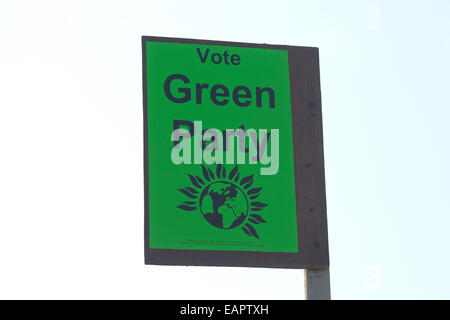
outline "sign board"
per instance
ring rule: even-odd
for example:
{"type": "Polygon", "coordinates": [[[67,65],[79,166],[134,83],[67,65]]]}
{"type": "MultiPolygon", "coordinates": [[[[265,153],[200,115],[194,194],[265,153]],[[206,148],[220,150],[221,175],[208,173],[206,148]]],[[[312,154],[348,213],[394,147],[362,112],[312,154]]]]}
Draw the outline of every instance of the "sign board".
{"type": "Polygon", "coordinates": [[[317,48],[151,37],[144,36],[142,40],[143,59],[144,133],[145,206],[145,264],[303,268],[328,268],[328,253],[318,52],[317,48]]]}

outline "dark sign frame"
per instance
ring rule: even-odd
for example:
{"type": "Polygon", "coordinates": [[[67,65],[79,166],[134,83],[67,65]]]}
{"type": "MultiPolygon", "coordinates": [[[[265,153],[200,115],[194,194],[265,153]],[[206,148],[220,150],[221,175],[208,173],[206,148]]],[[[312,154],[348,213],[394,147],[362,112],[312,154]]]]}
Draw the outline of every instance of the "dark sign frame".
{"type": "Polygon", "coordinates": [[[220,266],[259,267],[309,269],[326,269],[329,265],[327,221],[324,168],[323,139],[319,62],[318,48],[291,46],[188,39],[142,36],[144,128],[144,168],[145,202],[145,264],[168,265],[220,266]],[[148,170],[147,83],[146,45],[147,41],[241,47],[287,50],[288,54],[292,115],[294,165],[295,179],[299,249],[299,253],[258,252],[236,251],[196,250],[162,249],[150,249],[149,244],[149,221],[148,170]]]}

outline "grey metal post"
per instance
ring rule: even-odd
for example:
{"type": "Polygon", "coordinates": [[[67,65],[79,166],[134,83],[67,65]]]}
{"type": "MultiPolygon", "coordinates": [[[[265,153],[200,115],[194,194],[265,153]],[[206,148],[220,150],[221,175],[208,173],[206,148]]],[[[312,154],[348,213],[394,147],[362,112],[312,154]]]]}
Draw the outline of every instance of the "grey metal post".
{"type": "Polygon", "coordinates": [[[311,270],[307,269],[303,272],[305,272],[305,296],[306,300],[331,300],[330,283],[330,278],[329,269],[319,270],[311,270]]]}

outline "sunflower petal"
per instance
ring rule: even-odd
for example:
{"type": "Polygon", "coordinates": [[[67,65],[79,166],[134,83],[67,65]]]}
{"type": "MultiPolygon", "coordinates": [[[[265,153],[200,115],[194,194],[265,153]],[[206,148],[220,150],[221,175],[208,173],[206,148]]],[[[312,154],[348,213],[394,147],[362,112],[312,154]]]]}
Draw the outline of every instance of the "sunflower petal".
{"type": "Polygon", "coordinates": [[[179,191],[186,195],[188,197],[192,199],[196,199],[196,196],[190,193],[188,190],[184,189],[179,189],[179,191]]]}
{"type": "Polygon", "coordinates": [[[221,177],[222,169],[222,165],[220,164],[218,164],[216,170],[216,175],[219,179],[221,177]]]}
{"type": "Polygon", "coordinates": [[[208,169],[208,172],[211,179],[215,179],[215,177],[213,171],[210,169],[208,169]]]}
{"type": "Polygon", "coordinates": [[[189,191],[189,192],[193,194],[197,194],[198,192],[198,191],[191,187],[185,187],[185,189],[189,191]]]}
{"type": "Polygon", "coordinates": [[[232,180],[236,174],[238,170],[237,164],[231,171],[228,178],[230,179],[228,180],[232,180]]]}
{"type": "Polygon", "coordinates": [[[243,186],[245,190],[246,189],[247,189],[253,184],[254,180],[251,180],[249,183],[243,186]]]}
{"type": "Polygon", "coordinates": [[[198,176],[195,176],[195,178],[196,178],[198,183],[201,185],[205,184],[204,183],[202,179],[198,176]]]}
{"type": "Polygon", "coordinates": [[[256,231],[256,230],[251,224],[247,223],[245,225],[249,230],[252,235],[256,238],[259,239],[259,237],[256,231]]]}
{"type": "Polygon", "coordinates": [[[262,208],[266,207],[267,205],[267,204],[260,202],[251,202],[251,205],[255,207],[262,208]]]}
{"type": "Polygon", "coordinates": [[[250,175],[250,176],[245,177],[241,180],[240,184],[241,186],[247,183],[252,180],[253,180],[254,175],[250,175]]]}
{"type": "Polygon", "coordinates": [[[196,209],[196,207],[192,207],[185,205],[180,205],[176,207],[186,211],[192,211],[196,209]]]}
{"type": "Polygon", "coordinates": [[[202,188],[201,187],[196,180],[192,175],[188,174],[188,175],[190,179],[192,184],[198,188],[202,188]]]}
{"type": "Polygon", "coordinates": [[[250,214],[250,218],[251,217],[260,222],[261,223],[266,223],[266,222],[260,215],[256,214],[250,214]]]}
{"type": "Polygon", "coordinates": [[[246,226],[242,227],[242,229],[247,235],[251,237],[252,236],[249,231],[244,227],[246,226]]]}
{"type": "Polygon", "coordinates": [[[262,189],[262,187],[258,188],[256,188],[250,189],[247,193],[248,195],[252,195],[261,191],[262,189]]]}
{"type": "Polygon", "coordinates": [[[210,180],[209,174],[207,168],[203,165],[201,165],[202,169],[203,176],[204,176],[207,181],[211,181],[210,180]]]}

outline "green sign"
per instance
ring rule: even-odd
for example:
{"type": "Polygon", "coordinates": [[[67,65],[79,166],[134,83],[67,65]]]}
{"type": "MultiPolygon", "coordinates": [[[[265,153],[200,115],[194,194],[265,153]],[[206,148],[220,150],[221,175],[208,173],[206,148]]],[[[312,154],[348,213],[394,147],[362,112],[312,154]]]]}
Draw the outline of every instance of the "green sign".
{"type": "Polygon", "coordinates": [[[188,250],[192,252],[240,252],[299,253],[300,241],[296,198],[290,81],[288,50],[213,44],[166,41],[144,41],[144,112],[146,119],[145,131],[146,205],[146,249],[164,252],[181,252],[169,250],[188,250]]]}

